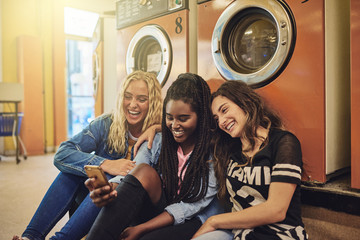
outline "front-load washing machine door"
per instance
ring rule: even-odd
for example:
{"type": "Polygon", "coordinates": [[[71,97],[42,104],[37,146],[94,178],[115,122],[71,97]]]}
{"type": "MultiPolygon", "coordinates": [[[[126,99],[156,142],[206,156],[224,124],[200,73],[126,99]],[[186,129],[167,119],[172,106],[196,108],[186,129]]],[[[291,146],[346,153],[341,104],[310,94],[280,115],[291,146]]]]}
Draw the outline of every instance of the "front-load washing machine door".
{"type": "Polygon", "coordinates": [[[156,25],[146,25],[137,31],[131,41],[128,47],[127,51],[126,62],[126,66],[127,74],[129,74],[136,70],[141,70],[147,72],[152,72],[156,74],[159,81],[162,86],[164,85],[167,79],[171,69],[172,57],[172,50],[170,41],[168,36],[164,30],[160,26],[156,25]]]}
{"type": "Polygon", "coordinates": [[[212,49],[212,55],[216,66],[220,74],[227,80],[241,80],[254,87],[260,87],[266,85],[277,77],[286,66],[291,57],[294,48],[296,36],[295,22],[292,14],[289,8],[283,1],[277,0],[236,0],[226,8],[219,18],[213,32],[211,45],[212,49]]]}

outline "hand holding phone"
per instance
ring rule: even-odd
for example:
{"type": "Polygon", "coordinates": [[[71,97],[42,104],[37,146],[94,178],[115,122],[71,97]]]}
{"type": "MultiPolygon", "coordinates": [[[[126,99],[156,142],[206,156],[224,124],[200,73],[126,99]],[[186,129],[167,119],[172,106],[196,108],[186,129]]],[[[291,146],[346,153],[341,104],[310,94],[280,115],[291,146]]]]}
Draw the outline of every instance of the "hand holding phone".
{"type": "Polygon", "coordinates": [[[110,185],[106,176],[100,166],[86,165],[85,164],[84,168],[89,178],[93,178],[96,180],[93,182],[94,188],[99,188],[107,185],[111,186],[110,185]]]}
{"type": "Polygon", "coordinates": [[[103,207],[117,197],[117,193],[110,184],[107,179],[105,174],[102,169],[98,166],[86,165],[84,168],[89,178],[85,182],[85,186],[89,189],[90,193],[90,197],[95,205],[99,207],[103,207]],[[110,186],[108,187],[103,187],[105,186],[110,186]]]}

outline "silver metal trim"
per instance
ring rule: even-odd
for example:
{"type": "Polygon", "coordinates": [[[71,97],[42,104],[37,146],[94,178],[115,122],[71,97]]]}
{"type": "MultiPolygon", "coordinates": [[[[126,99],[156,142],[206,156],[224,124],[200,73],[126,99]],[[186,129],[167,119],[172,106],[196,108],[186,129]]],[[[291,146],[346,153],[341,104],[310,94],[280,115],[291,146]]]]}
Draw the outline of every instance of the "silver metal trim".
{"type": "Polygon", "coordinates": [[[137,31],[131,41],[127,50],[126,61],[126,68],[127,74],[133,73],[135,65],[134,52],[138,44],[145,38],[150,36],[154,38],[159,44],[161,48],[162,54],[162,58],[161,69],[157,77],[161,85],[163,86],[167,79],[170,72],[172,60],[172,49],[170,41],[166,33],[160,26],[156,25],[146,25],[137,31]]]}
{"type": "Polygon", "coordinates": [[[241,80],[250,85],[261,83],[270,79],[279,71],[289,55],[292,41],[295,40],[293,36],[294,31],[291,17],[288,12],[280,2],[276,0],[259,0],[255,1],[251,0],[237,0],[228,6],[221,15],[218,20],[214,29],[212,37],[212,42],[211,46],[213,59],[220,74],[227,80],[241,80]],[[253,73],[245,74],[234,71],[226,62],[222,53],[221,52],[222,41],[226,41],[223,38],[224,30],[232,18],[241,11],[245,11],[249,8],[259,8],[269,13],[274,18],[278,34],[278,43],[277,48],[272,58],[259,70],[253,73]]]}

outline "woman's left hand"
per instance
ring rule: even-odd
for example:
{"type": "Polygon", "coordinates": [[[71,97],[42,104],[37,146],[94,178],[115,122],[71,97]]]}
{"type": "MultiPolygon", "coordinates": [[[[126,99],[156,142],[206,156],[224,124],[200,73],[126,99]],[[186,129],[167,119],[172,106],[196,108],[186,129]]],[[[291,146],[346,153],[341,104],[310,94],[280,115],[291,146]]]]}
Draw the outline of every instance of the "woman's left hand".
{"type": "Polygon", "coordinates": [[[211,217],[206,221],[204,223],[194,235],[192,238],[193,239],[200,236],[201,235],[206,233],[211,232],[216,230],[216,228],[212,226],[211,221],[211,217]]]}
{"type": "Polygon", "coordinates": [[[118,185],[117,183],[110,183],[110,185],[107,185],[99,188],[95,188],[93,183],[95,180],[94,178],[90,178],[85,181],[85,186],[89,189],[90,193],[89,195],[93,202],[97,207],[102,207],[106,205],[110,202],[117,197],[117,191],[115,190],[118,185]]]}
{"type": "Polygon", "coordinates": [[[129,160],[125,159],[118,159],[114,160],[105,160],[100,166],[103,170],[105,172],[109,174],[114,176],[118,175],[122,175],[124,176],[128,174],[136,165],[136,162],[134,161],[129,160]]]}
{"type": "Polygon", "coordinates": [[[141,236],[142,232],[141,228],[139,226],[135,226],[133,227],[129,227],[124,230],[120,236],[119,240],[136,240],[141,236]]]}

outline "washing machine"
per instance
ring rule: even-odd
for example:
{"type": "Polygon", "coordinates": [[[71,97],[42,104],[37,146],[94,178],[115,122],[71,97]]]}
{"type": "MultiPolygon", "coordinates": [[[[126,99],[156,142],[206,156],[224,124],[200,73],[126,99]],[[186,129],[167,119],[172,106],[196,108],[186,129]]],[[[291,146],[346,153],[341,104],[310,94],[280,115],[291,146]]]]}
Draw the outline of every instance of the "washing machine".
{"type": "Polygon", "coordinates": [[[339,52],[342,39],[337,40],[339,34],[344,26],[340,23],[343,16],[338,8],[343,8],[335,5],[340,3],[330,3],[326,5],[324,0],[290,0],[286,1],[278,0],[219,0],[205,1],[198,1],[198,74],[208,81],[213,91],[223,82],[227,80],[241,80],[252,86],[281,117],[287,129],[296,134],[302,145],[304,168],[303,180],[314,183],[324,183],[332,176],[348,170],[349,162],[349,130],[346,124],[350,122],[346,96],[348,84],[339,85],[346,81],[349,64],[339,52]],[[331,20],[326,20],[325,15],[331,13],[331,20]],[[326,42],[327,37],[332,39],[326,42]],[[338,11],[333,15],[332,11],[338,11]]]}
{"type": "MultiPolygon", "coordinates": [[[[141,70],[149,72],[154,72],[162,86],[163,96],[165,96],[167,89],[180,73],[189,72],[191,62],[189,50],[190,41],[189,20],[189,1],[183,0],[121,0],[116,3],[117,29],[117,72],[119,84],[128,74],[136,70],[141,70]]],[[[195,37],[193,41],[197,42],[195,37]]],[[[192,57],[196,60],[196,57],[192,57]]]]}
{"type": "Polygon", "coordinates": [[[360,189],[360,147],[359,149],[360,142],[358,136],[360,132],[360,70],[360,48],[359,44],[360,38],[360,2],[355,0],[351,0],[351,66],[351,171],[351,187],[360,189]]]}

